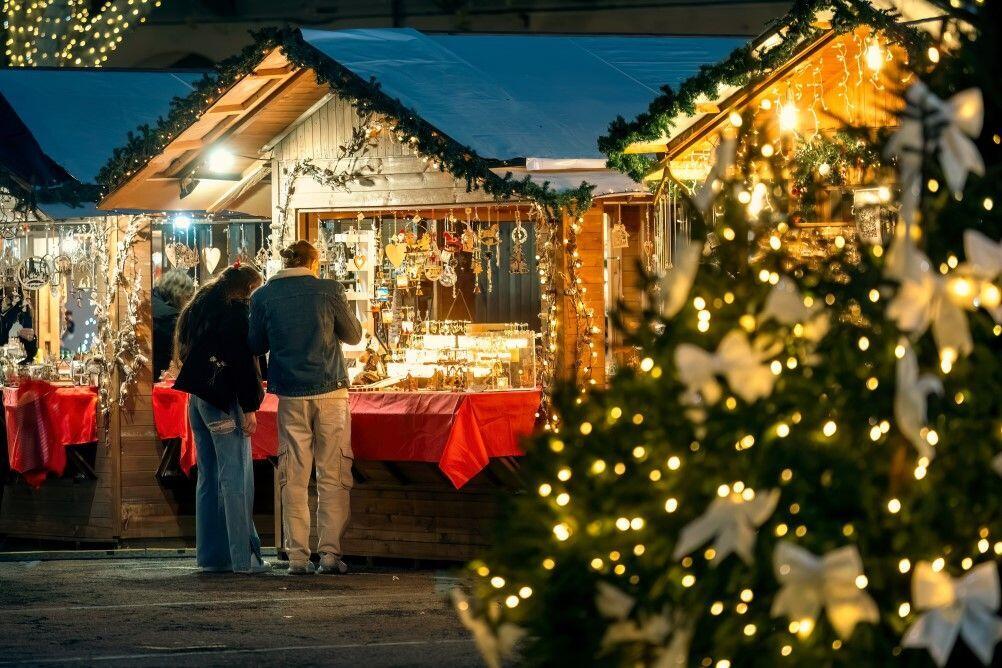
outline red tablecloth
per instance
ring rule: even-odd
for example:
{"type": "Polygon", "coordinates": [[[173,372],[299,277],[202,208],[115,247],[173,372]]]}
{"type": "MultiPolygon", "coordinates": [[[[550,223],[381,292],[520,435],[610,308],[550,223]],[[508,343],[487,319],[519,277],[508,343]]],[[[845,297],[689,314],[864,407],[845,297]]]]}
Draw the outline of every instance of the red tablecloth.
{"type": "MultiPolygon", "coordinates": [[[[532,432],[540,399],[540,390],[474,393],[412,392],[350,392],[349,399],[352,421],[352,448],[356,460],[436,462],[457,489],[462,487],[488,464],[490,458],[522,455],[518,440],[532,432]]],[[[187,473],[195,463],[194,441],[186,416],[188,395],[160,382],[153,389],[154,421],[160,438],[181,438],[181,466],[187,473]]],[[[252,439],[252,450],[255,460],[276,455],[278,450],[277,425],[277,397],[268,393],[258,415],[258,429],[252,439]]]]}
{"type": "Polygon", "coordinates": [[[66,446],[97,442],[97,389],[93,387],[59,387],[43,381],[25,380],[16,387],[4,387],[3,395],[10,468],[23,475],[26,481],[33,486],[39,486],[49,472],[61,476],[66,464],[66,446]]]}

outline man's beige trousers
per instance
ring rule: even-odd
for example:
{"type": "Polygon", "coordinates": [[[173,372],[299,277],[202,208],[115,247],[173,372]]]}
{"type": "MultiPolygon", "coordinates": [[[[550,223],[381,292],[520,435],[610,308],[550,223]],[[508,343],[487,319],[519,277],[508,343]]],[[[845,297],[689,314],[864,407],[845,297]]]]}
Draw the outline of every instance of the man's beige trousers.
{"type": "Polygon", "coordinates": [[[308,501],[308,488],[314,463],[316,468],[318,504],[317,512],[318,552],[342,556],[341,540],[350,517],[349,493],[353,483],[351,470],[353,459],[350,435],[350,419],[347,390],[317,398],[298,398],[280,397],[277,417],[279,440],[278,460],[279,480],[283,510],[284,546],[291,564],[302,565],[310,559],[311,513],[308,501]]]}

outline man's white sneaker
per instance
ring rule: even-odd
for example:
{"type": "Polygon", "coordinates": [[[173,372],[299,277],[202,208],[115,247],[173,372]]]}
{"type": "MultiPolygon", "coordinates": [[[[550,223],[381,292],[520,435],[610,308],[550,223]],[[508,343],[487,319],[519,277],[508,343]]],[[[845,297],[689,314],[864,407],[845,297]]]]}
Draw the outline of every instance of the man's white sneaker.
{"type": "Polygon", "coordinates": [[[335,555],[330,553],[322,553],[318,573],[327,575],[334,574],[344,574],[348,572],[348,567],[346,563],[335,555]]]}
{"type": "Polygon", "coordinates": [[[294,563],[290,563],[288,570],[288,575],[300,576],[301,575],[314,575],[316,571],[315,565],[310,561],[308,561],[303,564],[294,563]]]}

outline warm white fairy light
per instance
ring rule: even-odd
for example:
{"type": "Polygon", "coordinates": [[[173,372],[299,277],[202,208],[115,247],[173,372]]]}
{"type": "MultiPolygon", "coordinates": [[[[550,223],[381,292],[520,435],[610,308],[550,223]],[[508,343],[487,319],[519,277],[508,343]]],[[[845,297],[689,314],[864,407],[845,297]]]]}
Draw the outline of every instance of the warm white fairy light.
{"type": "Polygon", "coordinates": [[[101,67],[108,59],[109,53],[117,49],[123,38],[123,33],[138,24],[145,23],[151,10],[161,5],[161,0],[110,0],[104,3],[97,12],[92,12],[88,0],[35,0],[29,3],[6,0],[3,5],[4,17],[9,37],[5,45],[5,52],[10,64],[20,67],[49,66],[84,66],[101,67]]]}

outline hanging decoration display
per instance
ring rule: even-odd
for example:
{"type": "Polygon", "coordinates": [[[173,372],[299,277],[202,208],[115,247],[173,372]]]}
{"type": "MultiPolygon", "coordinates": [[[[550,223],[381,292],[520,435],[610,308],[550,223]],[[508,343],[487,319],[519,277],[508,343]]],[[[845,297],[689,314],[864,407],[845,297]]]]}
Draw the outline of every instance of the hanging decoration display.
{"type": "Polygon", "coordinates": [[[195,249],[180,241],[175,241],[166,245],[164,249],[165,256],[171,265],[179,270],[186,271],[199,265],[199,256],[195,249]]]}
{"type": "Polygon", "coordinates": [[[516,221],[511,233],[511,239],[512,243],[510,259],[509,273],[513,275],[518,275],[527,274],[529,270],[524,253],[524,245],[528,238],[528,233],[522,223],[521,217],[518,211],[516,211],[516,221]]]}

